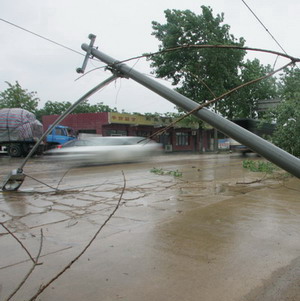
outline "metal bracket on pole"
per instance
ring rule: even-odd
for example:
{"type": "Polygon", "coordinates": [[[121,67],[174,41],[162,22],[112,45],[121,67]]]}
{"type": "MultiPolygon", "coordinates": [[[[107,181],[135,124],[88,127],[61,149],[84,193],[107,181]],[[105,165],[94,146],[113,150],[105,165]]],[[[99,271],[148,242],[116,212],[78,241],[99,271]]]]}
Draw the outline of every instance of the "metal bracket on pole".
{"type": "Polygon", "coordinates": [[[84,73],[85,71],[86,65],[87,67],[88,60],[91,54],[92,49],[96,38],[96,35],[92,34],[89,34],[88,38],[91,40],[89,45],[89,49],[87,50],[85,58],[83,64],[81,68],[80,67],[76,69],[76,72],[79,73],[84,73]]]}
{"type": "MultiPolygon", "coordinates": [[[[94,44],[96,37],[97,36],[93,34],[89,34],[88,38],[91,40],[87,50],[86,49],[86,54],[82,67],[77,68],[76,71],[78,73],[82,73],[82,75],[85,71],[88,61],[89,58],[92,57],[92,52],[94,44]]],[[[119,70],[119,69],[114,66],[117,66],[120,62],[116,60],[111,64],[106,67],[106,70],[108,70],[112,72],[115,76],[124,78],[128,78],[130,77],[119,70]]]]}

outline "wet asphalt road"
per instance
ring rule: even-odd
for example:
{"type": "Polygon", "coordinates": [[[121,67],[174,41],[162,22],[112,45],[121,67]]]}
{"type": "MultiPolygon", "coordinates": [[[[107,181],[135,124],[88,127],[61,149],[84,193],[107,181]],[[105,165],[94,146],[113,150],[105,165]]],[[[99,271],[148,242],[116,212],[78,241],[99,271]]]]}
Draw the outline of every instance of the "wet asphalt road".
{"type": "MultiPolygon", "coordinates": [[[[35,158],[29,161],[24,170],[28,176],[18,192],[0,192],[0,222],[21,241],[24,247],[0,225],[0,300],[5,300],[18,286],[33,265],[25,249],[35,258],[41,247],[40,262],[22,287],[10,300],[30,300],[41,286],[46,284],[75,258],[89,243],[97,231],[102,229],[91,245],[78,260],[40,294],[37,300],[94,300],[160,300],[223,301],[300,300],[300,190],[299,179],[283,176],[281,172],[270,176],[260,173],[254,173],[242,168],[242,158],[235,155],[176,155],[170,154],[145,163],[81,167],[71,167],[50,162],[44,158],[35,158]],[[181,172],[182,177],[173,177],[181,172]]],[[[12,169],[18,166],[20,160],[0,157],[1,170],[0,181],[12,169]]]]}

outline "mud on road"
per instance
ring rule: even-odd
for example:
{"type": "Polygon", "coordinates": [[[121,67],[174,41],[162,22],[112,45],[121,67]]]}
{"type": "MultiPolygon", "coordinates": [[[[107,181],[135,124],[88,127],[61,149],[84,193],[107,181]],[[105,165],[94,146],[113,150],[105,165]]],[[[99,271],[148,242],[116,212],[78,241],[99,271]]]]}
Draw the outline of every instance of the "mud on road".
{"type": "MultiPolygon", "coordinates": [[[[300,212],[299,179],[285,176],[280,172],[270,176],[262,173],[254,173],[242,168],[242,158],[232,155],[171,155],[159,157],[155,161],[136,164],[80,167],[69,168],[60,164],[51,164],[44,158],[35,158],[29,161],[24,170],[28,176],[18,192],[0,192],[0,199],[0,230],[0,300],[6,300],[34,265],[28,254],[35,258],[41,248],[39,264],[11,300],[28,300],[74,259],[89,243],[97,231],[106,223],[90,246],[78,260],[40,294],[37,300],[131,300],[162,300],[221,301],[300,300],[300,212]],[[175,171],[183,176],[175,177],[175,171]],[[166,172],[157,173],[158,168],[166,172]]],[[[1,181],[8,172],[19,165],[19,160],[1,156],[1,181]]]]}

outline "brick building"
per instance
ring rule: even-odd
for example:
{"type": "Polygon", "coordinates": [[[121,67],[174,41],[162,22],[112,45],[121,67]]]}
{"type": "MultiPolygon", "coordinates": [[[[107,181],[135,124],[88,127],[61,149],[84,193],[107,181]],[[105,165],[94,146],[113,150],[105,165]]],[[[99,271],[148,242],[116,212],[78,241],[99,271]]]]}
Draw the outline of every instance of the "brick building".
{"type": "MultiPolygon", "coordinates": [[[[59,124],[71,127],[78,133],[84,133],[95,134],[103,136],[139,136],[148,137],[169,125],[172,121],[172,119],[167,117],[158,117],[134,114],[130,114],[111,112],[104,112],[100,113],[90,113],[70,114],[59,124]]],[[[212,146],[211,141],[212,131],[211,129],[203,130],[188,128],[177,124],[173,127],[169,129],[164,133],[158,136],[153,137],[155,141],[162,143],[166,151],[188,151],[195,152],[210,151],[212,146]]],[[[42,118],[44,129],[45,131],[60,115],[47,115],[42,118]]]]}

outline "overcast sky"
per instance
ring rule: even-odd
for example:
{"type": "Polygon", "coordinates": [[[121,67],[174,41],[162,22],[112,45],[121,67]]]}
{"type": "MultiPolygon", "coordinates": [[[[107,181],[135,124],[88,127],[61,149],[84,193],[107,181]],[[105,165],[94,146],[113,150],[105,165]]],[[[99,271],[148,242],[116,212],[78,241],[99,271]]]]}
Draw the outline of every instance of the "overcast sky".
{"type": "MultiPolygon", "coordinates": [[[[281,51],[279,47],[246,7],[241,0],[155,0],[149,1],[131,0],[7,0],[0,0],[0,18],[8,21],[82,53],[81,43],[89,43],[88,36],[91,32],[97,36],[95,44],[102,51],[112,57],[121,60],[137,56],[147,52],[154,52],[158,50],[158,40],[152,36],[152,20],[165,24],[164,10],[169,9],[190,10],[197,14],[202,14],[201,5],[211,6],[215,15],[223,12],[225,16],[224,23],[231,25],[231,32],[236,38],[245,37],[246,46],[281,51]]],[[[79,75],[75,71],[77,67],[81,67],[84,57],[79,54],[63,48],[30,34],[0,20],[1,57],[0,92],[8,87],[6,81],[14,84],[17,80],[23,88],[29,91],[36,91],[40,100],[40,108],[47,100],[74,102],[98,83],[111,75],[109,71],[100,70],[92,72],[78,80],[79,75]]],[[[245,0],[248,4],[289,55],[300,57],[299,29],[300,25],[300,0],[245,0]]],[[[89,99],[91,104],[101,102],[112,107],[129,112],[165,112],[174,111],[174,105],[131,80],[119,79],[89,99]]],[[[149,63],[142,59],[128,63],[140,72],[150,74],[149,63]]],[[[250,53],[250,58],[258,57],[263,64],[274,64],[275,56],[250,53]]],[[[93,61],[88,64],[87,71],[103,65],[93,61]]],[[[277,68],[288,61],[279,59],[277,68]]]]}

